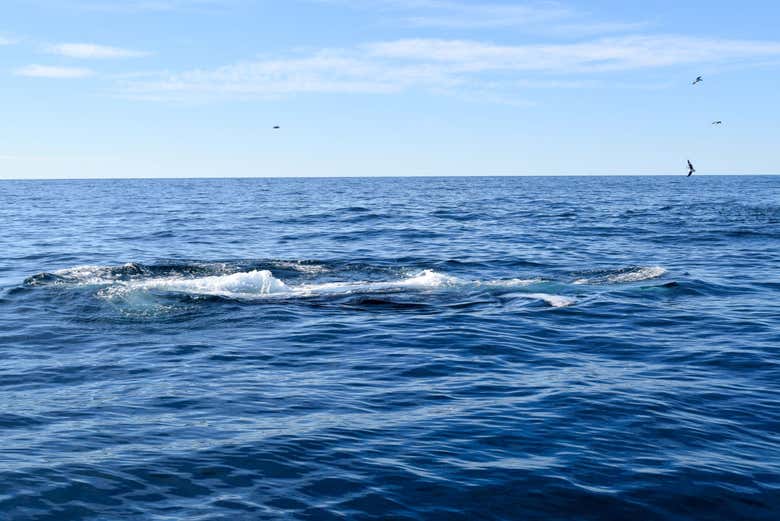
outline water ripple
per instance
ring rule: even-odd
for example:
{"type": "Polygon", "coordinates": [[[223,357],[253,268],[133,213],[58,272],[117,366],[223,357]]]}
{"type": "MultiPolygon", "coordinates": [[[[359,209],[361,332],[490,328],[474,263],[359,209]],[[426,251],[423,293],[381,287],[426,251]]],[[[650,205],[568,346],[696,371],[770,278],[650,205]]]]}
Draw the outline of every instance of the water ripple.
{"type": "Polygon", "coordinates": [[[677,178],[617,178],[343,179],[8,182],[0,184],[0,245],[0,434],[0,518],[14,520],[429,519],[678,519],[775,519],[780,508],[780,377],[777,267],[780,262],[780,180],[770,177],[699,178],[685,185],[677,178]]]}

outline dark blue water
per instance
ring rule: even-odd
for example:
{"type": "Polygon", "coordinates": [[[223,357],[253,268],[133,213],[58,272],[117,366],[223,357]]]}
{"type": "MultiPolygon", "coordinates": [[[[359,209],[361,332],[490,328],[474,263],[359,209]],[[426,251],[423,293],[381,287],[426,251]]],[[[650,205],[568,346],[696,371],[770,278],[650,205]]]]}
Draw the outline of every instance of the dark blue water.
{"type": "Polygon", "coordinates": [[[319,519],[474,520],[779,519],[780,492],[780,177],[480,178],[247,180],[145,180],[0,183],[0,517],[4,520],[210,520],[319,519]]]}

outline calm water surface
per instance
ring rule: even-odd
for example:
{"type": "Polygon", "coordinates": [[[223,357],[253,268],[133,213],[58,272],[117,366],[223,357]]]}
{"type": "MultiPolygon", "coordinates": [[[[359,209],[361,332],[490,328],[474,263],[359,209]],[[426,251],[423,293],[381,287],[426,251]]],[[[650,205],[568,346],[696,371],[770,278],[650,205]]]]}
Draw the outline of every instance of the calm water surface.
{"type": "Polygon", "coordinates": [[[0,518],[11,520],[259,520],[263,519],[530,520],[775,520],[780,512],[780,177],[302,179],[296,180],[165,180],[0,182],[0,518]]]}

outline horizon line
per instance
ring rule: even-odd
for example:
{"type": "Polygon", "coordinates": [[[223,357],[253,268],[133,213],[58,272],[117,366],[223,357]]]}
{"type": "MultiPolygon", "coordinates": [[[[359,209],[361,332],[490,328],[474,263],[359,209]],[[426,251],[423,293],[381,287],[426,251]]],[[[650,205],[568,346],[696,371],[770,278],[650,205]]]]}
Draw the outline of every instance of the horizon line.
{"type": "MultiPolygon", "coordinates": [[[[654,174],[505,174],[449,175],[427,174],[413,175],[346,175],[324,176],[195,176],[145,177],[141,176],[135,177],[33,177],[8,178],[0,177],[0,181],[99,181],[122,180],[227,180],[250,179],[399,179],[410,178],[414,179],[437,178],[491,178],[548,177],[554,178],[567,177],[687,177],[684,173],[666,174],[659,174],[654,174]]],[[[766,177],[779,176],[780,173],[743,174],[729,173],[720,173],[700,174],[696,173],[696,177],[766,177]]]]}

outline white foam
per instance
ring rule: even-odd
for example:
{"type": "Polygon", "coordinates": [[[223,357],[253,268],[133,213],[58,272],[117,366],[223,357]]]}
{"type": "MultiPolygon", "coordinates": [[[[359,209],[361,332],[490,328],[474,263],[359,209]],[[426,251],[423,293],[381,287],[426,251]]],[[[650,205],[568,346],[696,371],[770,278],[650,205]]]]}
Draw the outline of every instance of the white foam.
{"type": "Polygon", "coordinates": [[[196,278],[166,277],[117,283],[103,290],[98,294],[107,298],[127,298],[133,293],[155,291],[249,299],[264,298],[278,296],[293,296],[304,297],[320,295],[344,295],[354,293],[365,293],[395,291],[410,289],[422,290],[439,288],[443,286],[460,284],[459,279],[428,270],[419,273],[404,279],[382,282],[358,281],[337,282],[291,286],[273,276],[270,271],[264,270],[196,278]]]}
{"type": "Polygon", "coordinates": [[[284,294],[290,293],[291,289],[282,281],[274,277],[268,270],[237,273],[229,275],[194,278],[171,277],[151,279],[124,284],[125,290],[156,290],[201,295],[232,297],[253,297],[284,294]]]}
{"type": "Polygon", "coordinates": [[[581,278],[574,281],[573,284],[578,285],[606,283],[613,283],[615,284],[636,282],[658,278],[666,274],[668,270],[659,266],[641,267],[630,269],[622,270],[608,275],[591,278],[581,278]]]}
{"type": "Polygon", "coordinates": [[[65,277],[71,277],[76,278],[80,277],[91,276],[107,268],[103,266],[91,265],[83,265],[59,270],[53,272],[54,275],[65,277]]]}
{"type": "Polygon", "coordinates": [[[477,281],[474,283],[488,286],[507,287],[524,287],[544,282],[542,278],[526,279],[515,278],[513,279],[500,279],[491,281],[481,282],[477,281]]]}
{"type": "Polygon", "coordinates": [[[657,278],[666,274],[667,270],[659,266],[653,267],[644,267],[634,270],[626,272],[615,274],[608,277],[609,282],[620,283],[635,282],[657,278]]]}
{"type": "Polygon", "coordinates": [[[541,293],[529,293],[518,295],[525,298],[541,300],[553,307],[559,308],[571,306],[576,303],[576,300],[572,298],[563,296],[541,293]]]}
{"type": "Polygon", "coordinates": [[[445,286],[454,286],[462,283],[461,279],[439,273],[433,270],[425,270],[420,273],[404,280],[400,281],[399,285],[402,287],[417,288],[423,289],[434,288],[445,286]]]}
{"type": "MultiPolygon", "coordinates": [[[[111,266],[86,265],[83,265],[59,270],[53,272],[54,275],[67,279],[71,283],[78,285],[99,285],[114,282],[118,278],[111,266]]],[[[129,263],[121,267],[133,267],[133,264],[129,263]]]]}
{"type": "Polygon", "coordinates": [[[317,274],[324,273],[330,270],[324,266],[315,264],[305,264],[300,262],[286,261],[277,263],[277,266],[281,268],[291,269],[302,273],[309,274],[317,274]]]}
{"type": "MultiPolygon", "coordinates": [[[[530,279],[464,280],[429,269],[414,273],[404,278],[384,281],[347,281],[290,285],[275,277],[269,270],[260,270],[202,277],[189,277],[182,275],[130,280],[120,280],[111,267],[86,265],[58,271],[56,275],[76,280],[78,285],[91,284],[106,286],[97,293],[101,298],[141,307],[154,305],[153,297],[148,293],[155,291],[204,296],[213,296],[243,299],[257,299],[279,297],[306,297],[328,295],[346,295],[358,293],[374,293],[435,290],[445,288],[486,286],[491,287],[524,287],[543,282],[541,278],[530,279]]],[[[521,298],[541,300],[554,307],[565,307],[576,303],[573,298],[543,293],[518,293],[521,298]]]]}
{"type": "Polygon", "coordinates": [[[410,277],[393,281],[377,282],[358,281],[354,282],[339,282],[301,285],[293,288],[293,292],[304,295],[327,294],[340,294],[361,293],[382,292],[406,289],[415,289],[419,290],[434,289],[446,286],[454,286],[464,283],[459,279],[430,270],[425,270],[410,277]]]}

